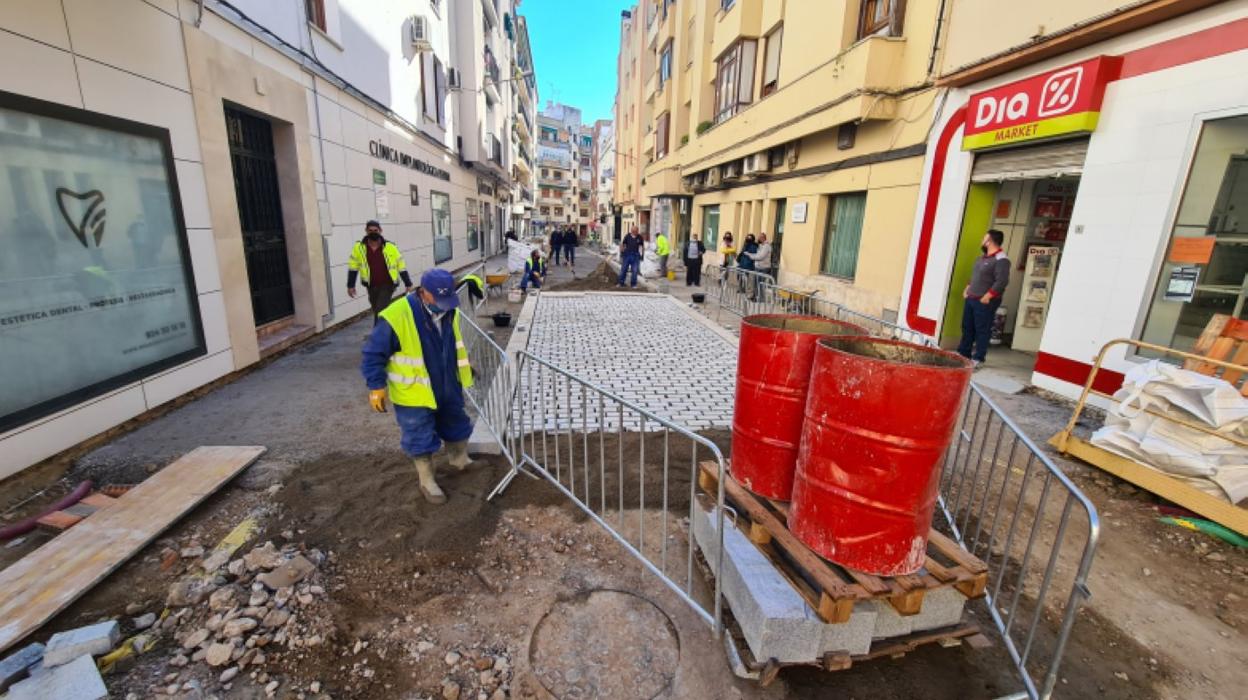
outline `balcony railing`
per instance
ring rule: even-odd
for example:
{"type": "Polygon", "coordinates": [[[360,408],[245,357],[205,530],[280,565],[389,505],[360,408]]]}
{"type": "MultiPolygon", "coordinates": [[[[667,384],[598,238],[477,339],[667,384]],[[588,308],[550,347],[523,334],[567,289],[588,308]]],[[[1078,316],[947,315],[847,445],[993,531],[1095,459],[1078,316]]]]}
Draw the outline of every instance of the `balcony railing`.
{"type": "Polygon", "coordinates": [[[484,50],[484,55],[485,69],[487,77],[495,83],[498,83],[500,79],[500,69],[491,49],[487,46],[484,50]]]}

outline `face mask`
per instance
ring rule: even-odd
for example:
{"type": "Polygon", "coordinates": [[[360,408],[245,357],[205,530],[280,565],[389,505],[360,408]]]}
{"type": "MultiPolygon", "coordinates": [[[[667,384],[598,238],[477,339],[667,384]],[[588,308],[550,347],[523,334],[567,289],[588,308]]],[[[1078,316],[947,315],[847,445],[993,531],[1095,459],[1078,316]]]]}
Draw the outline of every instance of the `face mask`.
{"type": "Polygon", "coordinates": [[[987,254],[988,250],[987,246],[985,245],[981,245],[981,251],[983,254],[987,254]]]}
{"type": "Polygon", "coordinates": [[[445,311],[441,308],[436,304],[425,304],[425,307],[430,314],[435,315],[441,314],[445,311]]]}

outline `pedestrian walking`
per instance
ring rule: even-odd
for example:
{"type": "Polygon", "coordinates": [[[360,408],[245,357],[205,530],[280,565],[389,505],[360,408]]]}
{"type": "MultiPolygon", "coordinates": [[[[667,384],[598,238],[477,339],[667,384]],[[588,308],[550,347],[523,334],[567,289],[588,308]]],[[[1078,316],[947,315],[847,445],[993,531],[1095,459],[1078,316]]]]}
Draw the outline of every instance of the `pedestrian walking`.
{"type": "Polygon", "coordinates": [[[657,235],[655,243],[656,256],[658,257],[660,268],[660,276],[665,279],[668,277],[668,257],[670,253],[670,244],[666,235],[661,229],[657,235]]]}
{"type": "Polygon", "coordinates": [[[558,265],[560,260],[560,256],[563,246],[564,235],[562,228],[556,228],[551,234],[549,242],[551,250],[551,254],[554,264],[558,265]]]}
{"type": "Polygon", "coordinates": [[[530,284],[536,289],[540,289],[547,274],[547,267],[546,263],[542,258],[539,251],[535,249],[531,253],[530,257],[525,262],[525,267],[521,282],[521,290],[525,292],[530,284]]]}
{"type": "Polygon", "coordinates": [[[754,270],[757,274],[753,276],[750,297],[751,301],[758,302],[760,289],[765,278],[772,276],[771,266],[772,258],[772,248],[765,233],[759,233],[758,242],[753,252],[747,254],[752,261],[754,270]]]}
{"type": "Polygon", "coordinates": [[[579,242],[579,236],[574,229],[570,229],[565,233],[564,242],[564,252],[566,263],[568,267],[574,267],[575,255],[575,249],[579,242]]]}
{"type": "Polygon", "coordinates": [[[466,447],[474,425],[465,410],[463,391],[473,386],[473,374],[460,329],[459,301],[451,272],[435,268],[423,273],[418,291],[385,308],[364,347],[361,370],[369,390],[369,402],[374,411],[384,414],[390,401],[400,428],[402,449],[413,461],[422,494],[430,504],[443,504],[448,499],[437,483],[432,458],[445,442],[450,465],[461,472],[473,463],[466,447]]]}
{"type": "Polygon", "coordinates": [[[635,226],[624,237],[620,244],[620,256],[621,264],[617,287],[624,287],[626,278],[631,269],[631,278],[630,287],[636,288],[642,254],[646,243],[635,226]]]}
{"type": "Polygon", "coordinates": [[[959,354],[971,360],[975,368],[980,367],[986,359],[993,321],[1009,281],[1011,263],[1003,250],[1004,234],[1001,230],[989,229],[981,242],[982,256],[975,261],[970,282],[964,290],[964,303],[961,340],[957,350],[959,354]]]}
{"type": "Polygon", "coordinates": [[[686,247],[684,258],[684,263],[686,267],[686,286],[701,286],[701,278],[703,258],[706,250],[705,246],[697,234],[693,234],[686,247]]]}
{"type": "Polygon", "coordinates": [[[380,223],[371,219],[365,226],[365,236],[354,245],[348,260],[347,292],[351,298],[357,297],[356,282],[358,277],[366,287],[375,325],[381,312],[391,303],[398,280],[402,278],[406,293],[411,293],[414,288],[403,257],[396,245],[384,239],[380,223]]]}
{"type": "Polygon", "coordinates": [[[735,255],[737,251],[734,244],[733,234],[729,231],[722,236],[720,249],[723,255],[723,267],[727,268],[733,265],[735,255]]]}

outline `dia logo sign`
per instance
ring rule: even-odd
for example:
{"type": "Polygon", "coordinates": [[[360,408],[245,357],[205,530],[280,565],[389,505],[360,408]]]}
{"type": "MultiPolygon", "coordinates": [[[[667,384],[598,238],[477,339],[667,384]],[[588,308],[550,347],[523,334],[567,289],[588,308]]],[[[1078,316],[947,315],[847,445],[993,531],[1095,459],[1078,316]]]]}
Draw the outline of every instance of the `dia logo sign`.
{"type": "Polygon", "coordinates": [[[104,194],[98,190],[92,190],[81,194],[62,187],[56,190],[57,204],[67,224],[84,247],[89,247],[88,238],[94,241],[95,246],[99,247],[104,233],[106,212],[104,194]]]}

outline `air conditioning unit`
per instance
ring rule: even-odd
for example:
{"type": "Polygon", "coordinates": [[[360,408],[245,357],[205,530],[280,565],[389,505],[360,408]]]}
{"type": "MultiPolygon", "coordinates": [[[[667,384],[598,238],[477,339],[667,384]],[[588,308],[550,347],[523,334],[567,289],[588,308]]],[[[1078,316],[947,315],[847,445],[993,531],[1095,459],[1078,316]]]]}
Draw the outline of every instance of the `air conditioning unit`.
{"type": "Polygon", "coordinates": [[[727,180],[740,178],[742,174],[742,161],[738,160],[734,160],[721,166],[722,172],[722,179],[727,180]]]}
{"type": "Polygon", "coordinates": [[[432,51],[431,43],[429,37],[429,28],[427,19],[423,16],[419,15],[415,15],[410,18],[410,45],[418,52],[432,51]]]}
{"type": "Polygon", "coordinates": [[[705,185],[708,187],[715,187],[720,185],[722,181],[721,174],[721,168],[717,166],[711,168],[706,171],[705,185]]]}
{"type": "Polygon", "coordinates": [[[770,165],[767,152],[761,152],[745,157],[744,161],[743,172],[745,176],[754,176],[770,171],[770,165]]]}
{"type": "Polygon", "coordinates": [[[462,75],[460,71],[454,68],[449,68],[447,74],[447,80],[449,88],[458,88],[462,87],[462,75]]]}

